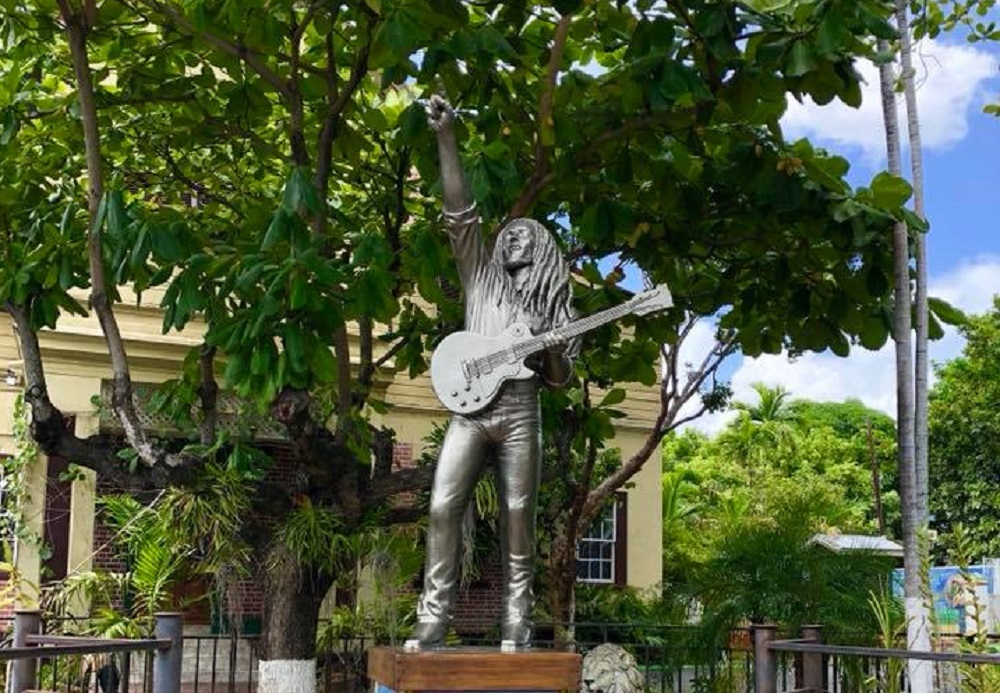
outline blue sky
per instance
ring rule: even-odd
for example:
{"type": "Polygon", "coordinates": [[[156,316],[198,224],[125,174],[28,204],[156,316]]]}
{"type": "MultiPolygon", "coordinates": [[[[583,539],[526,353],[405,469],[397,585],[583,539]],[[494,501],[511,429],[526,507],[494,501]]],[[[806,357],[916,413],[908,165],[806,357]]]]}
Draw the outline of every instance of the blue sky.
{"type": "MultiPolygon", "coordinates": [[[[924,41],[917,46],[918,98],[924,146],[923,156],[927,214],[931,224],[928,243],[931,294],[945,299],[968,312],[983,312],[991,305],[992,297],[1000,291],[1000,118],[982,112],[983,104],[1000,102],[1000,44],[966,44],[960,35],[941,41],[924,41]]],[[[796,397],[837,401],[852,397],[891,414],[895,411],[892,347],[873,353],[857,347],[847,359],[828,354],[807,354],[791,362],[786,356],[765,356],[758,359],[736,358],[726,369],[737,399],[753,402],[752,382],[786,386],[796,397]]],[[[861,109],[851,109],[838,103],[822,107],[792,102],[782,124],[789,139],[802,136],[852,161],[850,181],[862,186],[887,165],[875,66],[865,64],[858,67],[867,80],[861,109]]],[[[931,359],[940,362],[961,353],[962,341],[952,332],[931,347],[931,359]]],[[[707,324],[689,347],[692,361],[710,345],[711,327],[707,324]]],[[[695,427],[712,433],[724,424],[726,415],[713,415],[696,422],[695,427]]],[[[904,173],[909,174],[909,158],[904,161],[904,173]]],[[[905,111],[900,108],[900,121],[905,124],[905,111]]]]}

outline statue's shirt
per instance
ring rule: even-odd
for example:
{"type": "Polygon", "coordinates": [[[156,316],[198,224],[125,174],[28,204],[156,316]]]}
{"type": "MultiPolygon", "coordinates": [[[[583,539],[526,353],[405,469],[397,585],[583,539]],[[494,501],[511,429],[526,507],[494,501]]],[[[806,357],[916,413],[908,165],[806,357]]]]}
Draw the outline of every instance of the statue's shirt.
{"type": "Polygon", "coordinates": [[[497,336],[513,323],[526,323],[535,334],[550,328],[542,317],[529,314],[522,303],[509,300],[506,284],[509,278],[504,276],[505,271],[499,264],[491,261],[490,253],[482,238],[480,220],[476,210],[474,206],[462,212],[445,214],[446,225],[465,295],[465,329],[474,333],[489,337],[497,336]]]}

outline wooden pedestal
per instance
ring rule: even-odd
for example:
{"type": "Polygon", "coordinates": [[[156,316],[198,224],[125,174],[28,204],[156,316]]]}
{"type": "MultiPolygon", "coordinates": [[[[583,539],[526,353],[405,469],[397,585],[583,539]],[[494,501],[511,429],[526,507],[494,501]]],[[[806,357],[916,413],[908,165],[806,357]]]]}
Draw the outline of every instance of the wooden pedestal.
{"type": "Polygon", "coordinates": [[[409,693],[428,691],[461,691],[465,692],[514,691],[551,692],[580,690],[581,660],[580,654],[550,650],[530,650],[512,653],[502,653],[497,649],[475,648],[452,648],[412,653],[389,647],[373,647],[368,650],[368,675],[376,690],[409,693]]]}

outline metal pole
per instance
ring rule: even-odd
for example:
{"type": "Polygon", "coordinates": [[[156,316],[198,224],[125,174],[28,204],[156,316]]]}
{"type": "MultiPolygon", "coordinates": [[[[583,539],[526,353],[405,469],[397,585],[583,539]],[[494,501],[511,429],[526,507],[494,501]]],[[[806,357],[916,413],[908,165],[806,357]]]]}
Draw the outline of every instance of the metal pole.
{"type": "MultiPolygon", "coordinates": [[[[41,612],[37,610],[23,610],[19,609],[14,612],[14,624],[13,647],[27,647],[27,636],[40,633],[41,623],[41,612]]],[[[22,693],[27,690],[37,687],[37,659],[20,659],[13,661],[11,669],[11,693],[22,693]]]]}
{"type": "Polygon", "coordinates": [[[777,655],[767,646],[776,639],[777,631],[776,626],[768,624],[754,624],[752,630],[754,649],[754,677],[756,693],[777,693],[777,655]]]}
{"type": "MultiPolygon", "coordinates": [[[[803,667],[802,687],[816,693],[821,693],[825,690],[824,681],[824,669],[823,654],[804,652],[802,656],[803,667]]],[[[822,628],[818,625],[810,625],[801,627],[801,639],[810,640],[818,644],[822,643],[822,628]]]]}
{"type": "Polygon", "coordinates": [[[179,693],[180,689],[183,649],[182,635],[183,627],[182,615],[178,613],[155,613],[154,638],[159,639],[166,639],[171,641],[170,648],[155,651],[153,660],[153,688],[152,693],[179,693]]]}

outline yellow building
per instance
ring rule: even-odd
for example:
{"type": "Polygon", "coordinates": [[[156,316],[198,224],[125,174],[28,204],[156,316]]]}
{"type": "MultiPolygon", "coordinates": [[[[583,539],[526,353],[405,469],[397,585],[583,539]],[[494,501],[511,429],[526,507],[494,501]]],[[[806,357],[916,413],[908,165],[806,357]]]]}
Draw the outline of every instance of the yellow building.
{"type": "MultiPolygon", "coordinates": [[[[50,545],[53,553],[43,561],[37,546],[22,543],[16,550],[16,562],[26,584],[40,584],[41,580],[91,568],[97,554],[95,542],[95,478],[89,471],[74,481],[63,481],[59,474],[67,462],[38,455],[31,466],[26,484],[28,500],[23,512],[30,528],[50,545]]],[[[661,577],[661,532],[660,455],[657,449],[628,489],[618,512],[609,515],[590,540],[584,542],[580,570],[593,581],[629,585],[642,589],[655,588],[661,577]]],[[[50,394],[55,405],[71,418],[77,435],[86,436],[107,429],[109,422],[101,418],[93,401],[112,378],[104,339],[95,317],[62,316],[57,331],[42,331],[40,341],[50,394]]],[[[139,305],[133,296],[124,296],[116,312],[129,357],[134,383],[153,386],[175,376],[188,349],[201,343],[201,327],[195,322],[180,333],[161,334],[162,316],[157,291],[147,291],[139,305]]],[[[377,422],[396,430],[397,457],[403,460],[419,455],[423,439],[436,423],[446,421],[446,412],[435,399],[426,375],[411,380],[406,374],[389,373],[381,379],[386,385],[387,412],[377,422]]],[[[0,455],[13,455],[16,449],[14,403],[21,387],[19,380],[21,358],[10,317],[0,312],[0,368],[9,374],[0,384],[0,455]]],[[[628,416],[618,421],[617,435],[609,444],[619,448],[624,460],[641,446],[659,408],[658,390],[636,385],[620,407],[628,416]]],[[[27,603],[35,596],[26,594],[27,603]]]]}

